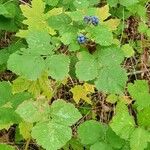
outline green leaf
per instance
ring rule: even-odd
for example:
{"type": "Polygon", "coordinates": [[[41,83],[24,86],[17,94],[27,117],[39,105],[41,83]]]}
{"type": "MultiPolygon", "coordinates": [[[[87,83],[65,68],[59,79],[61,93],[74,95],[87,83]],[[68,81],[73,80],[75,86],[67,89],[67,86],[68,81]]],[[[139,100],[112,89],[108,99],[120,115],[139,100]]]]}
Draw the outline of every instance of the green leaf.
{"type": "MultiPolygon", "coordinates": [[[[66,14],[65,13],[61,13],[61,14],[53,16],[50,16],[48,19],[48,25],[57,30],[62,31],[62,29],[66,28],[72,21],[70,17],[66,14]]],[[[68,31],[64,32],[67,33],[67,32],[68,31]]]]}
{"type": "Polygon", "coordinates": [[[18,14],[18,11],[20,13],[18,6],[18,3],[11,1],[9,1],[5,3],[0,5],[2,7],[0,7],[2,10],[0,14],[1,15],[2,15],[7,18],[9,18],[16,19],[16,18],[18,14]]]}
{"type": "Polygon", "coordinates": [[[89,1],[87,0],[75,0],[73,4],[75,5],[76,9],[84,9],[88,7],[89,7],[89,1]]]}
{"type": "Polygon", "coordinates": [[[0,82],[0,106],[2,106],[11,100],[12,97],[11,88],[10,84],[8,82],[2,81],[4,82],[0,82]]]}
{"type": "Polygon", "coordinates": [[[113,42],[113,36],[112,32],[111,32],[104,26],[101,25],[96,27],[91,28],[87,28],[87,32],[90,34],[90,38],[91,38],[97,43],[103,46],[110,46],[113,42]]]}
{"type": "Polygon", "coordinates": [[[4,30],[12,32],[16,32],[18,30],[18,26],[15,24],[15,20],[13,19],[8,19],[2,16],[0,16],[0,29],[3,30],[4,30]]]}
{"type": "Polygon", "coordinates": [[[53,78],[57,80],[62,80],[66,77],[68,76],[69,68],[70,61],[68,56],[62,55],[64,54],[60,54],[58,55],[54,55],[50,57],[49,56],[46,60],[46,65],[48,69],[48,74],[53,78]]]}
{"type": "Polygon", "coordinates": [[[80,10],[77,11],[67,12],[67,15],[69,15],[73,21],[79,21],[83,20],[84,15],[82,11],[80,10]]]}
{"type": "Polygon", "coordinates": [[[0,50],[0,65],[6,64],[10,54],[4,49],[0,50]]]}
{"type": "Polygon", "coordinates": [[[134,130],[135,123],[134,122],[133,117],[129,115],[128,109],[126,105],[125,106],[124,102],[120,101],[120,103],[119,101],[116,107],[116,111],[115,111],[116,113],[112,120],[111,119],[110,126],[115,133],[122,138],[127,140],[127,138],[128,140],[130,136],[134,130]]]}
{"type": "Polygon", "coordinates": [[[121,93],[125,90],[124,89],[126,83],[127,77],[125,70],[123,70],[120,66],[120,64],[123,60],[123,54],[120,49],[114,46],[113,47],[103,48],[96,52],[96,54],[95,54],[97,58],[99,63],[101,64],[102,68],[100,68],[98,78],[95,82],[96,87],[100,90],[104,92],[117,93],[121,93]]]}
{"type": "Polygon", "coordinates": [[[0,150],[14,150],[16,149],[12,146],[4,144],[0,144],[0,150]]]}
{"type": "Polygon", "coordinates": [[[64,33],[61,38],[61,40],[63,43],[63,44],[67,45],[71,44],[73,39],[76,39],[76,34],[69,32],[65,33],[64,33]]]}
{"type": "Polygon", "coordinates": [[[98,140],[103,138],[105,133],[105,126],[102,125],[98,122],[94,120],[89,120],[91,121],[87,121],[81,124],[78,128],[78,136],[81,141],[81,143],[85,145],[89,145],[93,144],[98,141],[98,140]]]}
{"type": "MultiPolygon", "coordinates": [[[[38,56],[36,56],[29,54],[20,54],[20,52],[17,52],[15,53],[11,55],[10,55],[7,66],[9,70],[10,70],[19,75],[21,75],[28,79],[32,80],[36,80],[39,76],[40,77],[45,68],[45,63],[42,57],[38,56]]],[[[24,51],[27,49],[21,49],[24,51]]]]}
{"type": "Polygon", "coordinates": [[[24,102],[20,104],[16,110],[16,113],[20,115],[26,122],[31,123],[37,122],[39,121],[46,120],[48,116],[46,115],[48,115],[49,107],[47,103],[43,103],[43,101],[42,100],[38,101],[28,100],[29,101],[24,101],[24,102]]]}
{"type": "Polygon", "coordinates": [[[29,47],[29,49],[27,49],[29,53],[37,55],[51,55],[55,52],[53,52],[54,46],[50,44],[51,38],[48,33],[44,32],[34,31],[35,32],[30,32],[28,36],[27,35],[27,40],[29,47]]]}
{"type": "Polygon", "coordinates": [[[68,49],[70,51],[76,51],[80,49],[80,46],[76,40],[72,40],[72,41],[69,46],[68,49]]]}
{"type": "Polygon", "coordinates": [[[131,150],[130,147],[130,143],[128,142],[126,142],[122,148],[121,150],[131,150]]]}
{"type": "Polygon", "coordinates": [[[107,0],[107,1],[110,6],[110,7],[114,7],[117,6],[117,5],[119,1],[120,0],[107,0]]]}
{"type": "Polygon", "coordinates": [[[73,104],[69,103],[67,103],[63,100],[57,100],[56,102],[55,100],[51,107],[51,116],[53,121],[64,125],[71,126],[74,124],[82,117],[79,111],[77,111],[79,110],[75,108],[73,104]]]}
{"type": "Polygon", "coordinates": [[[56,123],[52,121],[53,122],[45,122],[39,123],[34,126],[32,130],[32,134],[31,132],[33,138],[36,139],[37,143],[43,147],[44,149],[49,150],[57,150],[64,146],[71,138],[72,136],[72,132],[70,127],[59,124],[56,123]]]}
{"type": "Polygon", "coordinates": [[[14,109],[10,108],[0,108],[0,130],[6,127],[7,126],[11,126],[11,125],[19,123],[21,120],[21,119],[17,113],[15,113],[14,109]]]}
{"type": "Polygon", "coordinates": [[[98,60],[98,61],[102,66],[106,66],[106,67],[108,66],[119,65],[123,62],[124,58],[124,55],[121,49],[118,47],[114,45],[107,47],[97,47],[97,50],[94,55],[95,55],[95,56],[98,60]]]}
{"type": "Polygon", "coordinates": [[[20,40],[18,41],[13,43],[9,45],[10,46],[0,50],[0,65],[5,64],[6,65],[10,55],[15,52],[21,48],[22,48],[26,45],[24,45],[22,40],[20,40]]]}
{"type": "MultiPolygon", "coordinates": [[[[130,11],[130,12],[132,15],[136,15],[136,16],[140,17],[143,22],[143,24],[147,25],[145,23],[145,22],[147,19],[147,10],[143,4],[138,3],[133,5],[132,5],[126,8],[130,11]]],[[[137,27],[142,29],[144,26],[142,28],[140,21],[139,22],[139,26],[137,27]]]]}
{"type": "Polygon", "coordinates": [[[129,83],[128,86],[128,90],[133,99],[135,99],[135,103],[137,107],[138,110],[141,110],[146,107],[150,106],[150,96],[148,84],[146,80],[137,80],[133,83],[135,84],[129,83]]]}
{"type": "MultiPolygon", "coordinates": [[[[72,146],[70,147],[74,150],[84,150],[84,148],[82,144],[80,143],[78,139],[72,138],[68,143],[69,147],[72,146]]],[[[68,150],[67,148],[66,150],[68,150]]]]}
{"type": "Polygon", "coordinates": [[[1,9],[0,14],[1,15],[9,18],[10,16],[11,18],[11,15],[7,10],[5,6],[6,5],[0,4],[0,11],[1,9]]]}
{"type": "Polygon", "coordinates": [[[28,100],[33,97],[28,93],[26,92],[21,92],[23,93],[18,93],[13,95],[12,99],[10,100],[11,104],[11,105],[15,110],[18,106],[18,105],[22,103],[23,101],[28,100]]]}
{"type": "Polygon", "coordinates": [[[56,6],[58,4],[59,0],[45,0],[46,4],[50,5],[51,6],[56,6]]]}
{"type": "Polygon", "coordinates": [[[113,148],[109,145],[105,143],[101,142],[98,142],[96,143],[90,147],[90,150],[113,150],[113,148]]]}
{"type": "Polygon", "coordinates": [[[99,0],[88,0],[90,4],[91,5],[95,5],[99,3],[99,0]]]}
{"type": "Polygon", "coordinates": [[[141,126],[145,127],[146,128],[150,128],[150,118],[149,120],[150,116],[150,106],[148,107],[146,107],[138,112],[137,116],[138,120],[138,124],[141,126]]]}
{"type": "Polygon", "coordinates": [[[87,52],[84,51],[84,52],[79,53],[78,57],[79,61],[76,65],[76,75],[80,80],[87,81],[92,80],[96,78],[98,74],[97,65],[97,63],[93,56],[87,52]]]}
{"type": "Polygon", "coordinates": [[[118,65],[113,65],[115,66],[106,67],[100,70],[99,73],[97,80],[95,81],[95,85],[97,89],[106,93],[110,93],[115,94],[115,93],[120,94],[122,94],[125,88],[126,83],[127,79],[127,75],[125,70],[123,69],[118,65]]]}
{"type": "Polygon", "coordinates": [[[19,2],[15,0],[16,1],[7,1],[1,2],[0,8],[1,12],[0,10],[1,13],[0,18],[0,30],[4,30],[12,32],[14,32],[18,31],[18,29],[20,26],[23,18],[21,12],[20,8],[19,7],[19,2]]]}
{"type": "Polygon", "coordinates": [[[124,69],[122,69],[120,65],[124,58],[122,51],[117,47],[116,46],[112,46],[110,47],[103,48],[99,49],[100,50],[95,53],[95,57],[96,57],[98,62],[101,66],[100,67],[98,76],[96,82],[95,80],[95,84],[98,89],[98,90],[108,93],[116,94],[114,93],[121,94],[122,94],[124,90],[126,83],[127,79],[127,75],[124,69]]]}
{"type": "Polygon", "coordinates": [[[139,0],[119,0],[120,4],[127,7],[135,4],[139,2],[139,0]]]}
{"type": "Polygon", "coordinates": [[[23,101],[28,99],[32,97],[31,96],[30,94],[25,92],[16,94],[13,95],[12,92],[11,84],[8,82],[2,81],[4,82],[0,82],[0,106],[2,106],[8,103],[10,103],[10,106],[15,109],[19,104],[23,102],[23,101]]]}
{"type": "Polygon", "coordinates": [[[124,59],[124,55],[120,48],[119,48],[115,46],[112,46],[108,47],[97,47],[97,51],[92,55],[87,53],[88,52],[83,52],[79,53],[79,61],[76,65],[76,74],[79,79],[79,80],[86,81],[96,79],[95,82],[96,88],[101,91],[108,93],[117,94],[122,94],[124,90],[126,83],[127,79],[127,75],[124,69],[122,69],[120,65],[121,63],[124,59]],[[87,72],[86,74],[84,73],[87,72]]]}
{"type": "Polygon", "coordinates": [[[106,138],[107,144],[108,142],[110,146],[116,149],[121,149],[122,147],[125,143],[125,141],[118,136],[116,134],[113,130],[109,127],[107,131],[106,132],[106,138]]]}
{"type": "Polygon", "coordinates": [[[136,128],[132,134],[130,140],[130,144],[131,150],[145,150],[143,149],[147,148],[148,144],[149,141],[150,143],[150,132],[147,131],[141,128],[136,128]]]}

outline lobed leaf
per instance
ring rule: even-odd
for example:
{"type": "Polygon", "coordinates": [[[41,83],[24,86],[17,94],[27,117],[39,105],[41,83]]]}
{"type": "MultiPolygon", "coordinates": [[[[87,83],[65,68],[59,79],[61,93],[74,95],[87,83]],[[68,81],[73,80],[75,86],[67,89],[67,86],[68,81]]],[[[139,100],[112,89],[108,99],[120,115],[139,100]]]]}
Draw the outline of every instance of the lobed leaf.
{"type": "Polygon", "coordinates": [[[67,103],[65,101],[61,100],[57,100],[56,102],[55,100],[51,107],[51,116],[53,121],[59,124],[62,124],[66,126],[72,126],[74,124],[82,117],[79,111],[77,111],[79,110],[75,108],[73,104],[67,103]]]}

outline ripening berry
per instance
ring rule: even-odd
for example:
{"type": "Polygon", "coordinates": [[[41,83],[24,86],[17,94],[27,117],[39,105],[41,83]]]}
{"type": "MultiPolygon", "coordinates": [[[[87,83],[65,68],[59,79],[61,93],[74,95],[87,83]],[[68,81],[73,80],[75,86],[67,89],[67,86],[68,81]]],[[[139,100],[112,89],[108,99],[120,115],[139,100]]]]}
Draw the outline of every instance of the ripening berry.
{"type": "Polygon", "coordinates": [[[84,44],[86,42],[87,38],[83,35],[79,35],[77,38],[77,40],[80,44],[84,44]]]}
{"type": "Polygon", "coordinates": [[[92,23],[95,27],[96,26],[99,24],[99,18],[95,16],[94,16],[90,19],[92,19],[92,23]]]}
{"type": "Polygon", "coordinates": [[[85,16],[83,19],[85,23],[90,23],[91,21],[91,16],[85,16]]]}

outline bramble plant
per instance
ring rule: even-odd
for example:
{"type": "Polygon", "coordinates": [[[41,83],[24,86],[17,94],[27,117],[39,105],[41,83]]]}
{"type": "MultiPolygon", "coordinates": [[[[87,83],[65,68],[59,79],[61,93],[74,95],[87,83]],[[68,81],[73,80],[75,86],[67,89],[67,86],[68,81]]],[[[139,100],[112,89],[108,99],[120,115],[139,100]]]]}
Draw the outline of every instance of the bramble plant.
{"type": "Polygon", "coordinates": [[[147,12],[150,8],[150,1],[144,0],[49,0],[34,0],[30,1],[6,0],[0,0],[0,34],[1,38],[0,45],[1,47],[0,54],[0,129],[2,134],[13,127],[16,130],[10,143],[8,138],[4,140],[0,136],[0,150],[8,150],[23,149],[28,150],[33,149],[32,145],[37,145],[35,149],[44,150],[129,150],[150,150],[150,99],[149,86],[150,80],[149,63],[150,31],[148,21],[150,17],[147,12]],[[2,76],[6,74],[6,79],[2,76]]]}

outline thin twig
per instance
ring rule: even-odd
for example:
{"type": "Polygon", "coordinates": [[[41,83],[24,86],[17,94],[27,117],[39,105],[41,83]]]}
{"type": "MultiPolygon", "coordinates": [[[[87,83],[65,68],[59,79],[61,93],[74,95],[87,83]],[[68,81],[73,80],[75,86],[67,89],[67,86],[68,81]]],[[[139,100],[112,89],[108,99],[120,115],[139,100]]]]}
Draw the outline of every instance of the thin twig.
{"type": "Polygon", "coordinates": [[[30,7],[32,6],[28,3],[23,1],[24,0],[20,0],[18,1],[24,4],[29,6],[30,7]]]}
{"type": "Polygon", "coordinates": [[[147,71],[136,71],[130,72],[129,71],[128,76],[131,75],[135,75],[143,73],[149,72],[150,70],[145,70],[147,71]]]}

